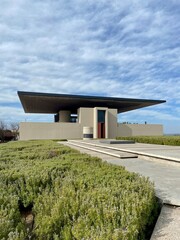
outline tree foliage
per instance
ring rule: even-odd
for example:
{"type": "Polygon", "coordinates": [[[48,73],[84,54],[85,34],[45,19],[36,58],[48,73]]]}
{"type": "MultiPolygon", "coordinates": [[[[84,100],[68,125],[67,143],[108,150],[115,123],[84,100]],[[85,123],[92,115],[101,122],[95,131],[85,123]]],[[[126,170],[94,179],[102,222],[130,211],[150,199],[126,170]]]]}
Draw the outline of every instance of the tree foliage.
{"type": "Polygon", "coordinates": [[[8,124],[4,121],[0,120],[0,142],[6,142],[12,140],[17,140],[19,135],[19,123],[17,122],[13,122],[9,124],[8,124]]]}
{"type": "Polygon", "coordinates": [[[6,122],[4,122],[0,120],[0,142],[4,142],[5,138],[5,131],[7,127],[5,123],[6,122]]]}
{"type": "Polygon", "coordinates": [[[14,135],[14,140],[17,140],[19,135],[19,123],[17,122],[13,122],[11,123],[10,124],[10,128],[14,135]]]}

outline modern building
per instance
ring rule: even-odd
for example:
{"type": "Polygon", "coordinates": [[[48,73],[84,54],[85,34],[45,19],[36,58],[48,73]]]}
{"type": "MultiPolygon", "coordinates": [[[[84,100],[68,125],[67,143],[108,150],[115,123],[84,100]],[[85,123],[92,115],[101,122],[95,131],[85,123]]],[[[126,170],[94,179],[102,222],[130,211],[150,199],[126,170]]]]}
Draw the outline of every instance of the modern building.
{"type": "Polygon", "coordinates": [[[20,140],[39,139],[80,139],[84,137],[87,138],[114,138],[118,136],[149,135],[163,135],[163,126],[158,124],[121,124],[117,122],[117,115],[121,113],[166,102],[163,100],[156,100],[134,99],[125,98],[107,97],[92,96],[72,95],[60,94],[42,93],[26,92],[18,91],[19,98],[26,113],[49,114],[54,114],[54,123],[36,122],[20,122],[20,140]]]}

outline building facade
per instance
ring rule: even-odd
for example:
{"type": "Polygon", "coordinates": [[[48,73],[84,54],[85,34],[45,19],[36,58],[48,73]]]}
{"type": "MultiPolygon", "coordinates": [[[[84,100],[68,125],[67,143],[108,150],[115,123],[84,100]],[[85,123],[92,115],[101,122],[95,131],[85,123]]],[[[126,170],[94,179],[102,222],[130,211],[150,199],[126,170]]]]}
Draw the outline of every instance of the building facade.
{"type": "Polygon", "coordinates": [[[25,112],[34,113],[54,114],[54,123],[26,122],[20,123],[20,140],[39,139],[73,139],[92,138],[115,138],[119,136],[156,135],[163,135],[163,126],[156,124],[119,124],[117,121],[117,117],[119,113],[128,111],[165,102],[161,100],[147,100],[137,99],[115,98],[100,97],[88,96],[53,94],[40,93],[18,92],[19,97],[24,108],[25,112]]]}

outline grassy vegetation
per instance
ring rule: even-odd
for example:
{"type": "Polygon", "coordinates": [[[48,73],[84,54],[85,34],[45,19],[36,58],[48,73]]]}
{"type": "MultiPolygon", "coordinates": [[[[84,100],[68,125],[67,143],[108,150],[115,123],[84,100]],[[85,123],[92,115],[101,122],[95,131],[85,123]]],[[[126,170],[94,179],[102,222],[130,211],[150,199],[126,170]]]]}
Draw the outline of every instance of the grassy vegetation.
{"type": "Polygon", "coordinates": [[[144,143],[152,144],[169,145],[176,146],[180,146],[180,136],[135,136],[131,137],[118,137],[116,138],[120,140],[122,139],[131,140],[135,140],[135,142],[144,143]]]}
{"type": "Polygon", "coordinates": [[[0,239],[18,240],[23,239],[38,239],[47,240],[51,239],[76,240],[84,239],[103,240],[125,240],[146,239],[147,230],[156,217],[158,206],[155,196],[153,184],[146,178],[142,177],[137,174],[128,172],[122,167],[111,165],[103,162],[99,159],[85,154],[81,154],[77,151],[51,141],[27,141],[25,142],[14,142],[0,145],[0,239]],[[21,209],[27,209],[31,210],[34,216],[34,224],[32,229],[28,228],[22,215],[21,209]]]}

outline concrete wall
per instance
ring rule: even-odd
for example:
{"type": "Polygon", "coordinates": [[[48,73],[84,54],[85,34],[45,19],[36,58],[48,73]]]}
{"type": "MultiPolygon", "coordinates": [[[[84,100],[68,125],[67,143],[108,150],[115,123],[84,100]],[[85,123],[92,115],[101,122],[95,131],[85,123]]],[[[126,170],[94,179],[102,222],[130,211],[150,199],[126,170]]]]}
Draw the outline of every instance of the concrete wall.
{"type": "Polygon", "coordinates": [[[94,138],[97,138],[98,134],[97,131],[98,133],[97,126],[98,128],[97,119],[97,111],[100,110],[105,110],[106,112],[106,128],[105,126],[106,131],[105,136],[106,134],[106,138],[115,138],[117,134],[117,109],[112,109],[97,107],[93,108],[79,108],[78,111],[78,115],[79,123],[84,126],[93,127],[93,134],[94,138]]]}
{"type": "Polygon", "coordinates": [[[105,119],[106,125],[106,132],[105,134],[106,138],[115,138],[117,135],[117,110],[115,109],[101,108],[79,108],[78,111],[78,123],[63,122],[49,123],[44,123],[36,122],[38,123],[30,122],[24,122],[20,123],[20,140],[39,139],[78,139],[83,138],[83,127],[87,126],[88,127],[92,127],[93,129],[93,134],[94,138],[97,138],[97,126],[98,128],[97,119],[97,111],[100,110],[105,110],[106,112],[106,121],[105,119]]]}
{"type": "Polygon", "coordinates": [[[81,125],[86,126],[93,127],[93,123],[94,125],[93,121],[94,113],[93,108],[79,108],[78,111],[78,120],[81,125]]]}
{"type": "Polygon", "coordinates": [[[104,110],[106,112],[105,115],[105,137],[108,138],[115,138],[117,135],[117,109],[111,109],[107,108],[95,107],[94,110],[94,138],[97,138],[98,136],[98,125],[97,121],[98,115],[98,110],[104,110]]]}
{"type": "Polygon", "coordinates": [[[20,140],[40,139],[78,139],[83,137],[82,130],[83,128],[81,124],[75,123],[52,123],[32,122],[23,122],[21,123],[20,124],[20,130],[19,128],[20,134],[20,140]]]}
{"type": "Polygon", "coordinates": [[[158,136],[163,135],[163,125],[157,124],[118,124],[117,132],[117,136],[139,136],[137,135],[146,136],[158,136]]]}
{"type": "Polygon", "coordinates": [[[83,138],[83,127],[87,126],[88,127],[93,127],[93,135],[96,139],[98,135],[97,132],[98,125],[97,122],[97,110],[105,110],[106,112],[105,120],[106,124],[105,128],[107,129],[105,134],[106,138],[115,138],[118,136],[136,136],[141,135],[152,136],[163,135],[163,126],[158,124],[117,124],[117,110],[115,109],[101,108],[97,108],[78,108],[78,123],[72,123],[68,122],[64,123],[59,122],[53,123],[45,123],[37,122],[39,123],[29,122],[24,122],[20,123],[20,140],[39,139],[78,139],[83,138]]]}
{"type": "Polygon", "coordinates": [[[108,138],[116,138],[117,134],[117,126],[118,128],[117,119],[117,109],[108,109],[108,138]]]}

